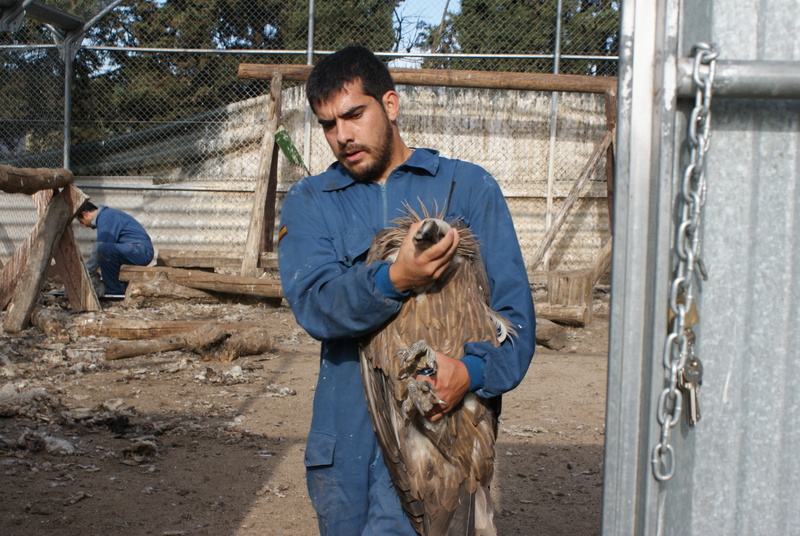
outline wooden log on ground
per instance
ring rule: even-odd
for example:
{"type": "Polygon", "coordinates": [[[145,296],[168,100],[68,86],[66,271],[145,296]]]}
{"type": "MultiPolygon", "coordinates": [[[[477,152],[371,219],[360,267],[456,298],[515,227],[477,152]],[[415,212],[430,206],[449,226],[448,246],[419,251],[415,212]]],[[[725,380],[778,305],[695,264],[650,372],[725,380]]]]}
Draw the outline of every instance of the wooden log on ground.
{"type": "Polygon", "coordinates": [[[73,182],[74,178],[73,174],[70,170],[64,169],[34,168],[17,168],[0,164],[0,191],[11,193],[19,193],[31,195],[39,191],[62,188],[73,182]]]}
{"type": "Polygon", "coordinates": [[[40,306],[35,306],[31,316],[31,323],[45,333],[49,339],[55,342],[64,343],[69,342],[69,335],[56,314],[53,310],[40,306]]]}
{"type": "Polygon", "coordinates": [[[69,204],[66,199],[66,195],[62,192],[54,197],[48,207],[41,227],[31,248],[30,253],[15,290],[5,318],[4,327],[7,332],[12,333],[20,331],[26,327],[30,320],[30,316],[39,297],[42,281],[56,244],[60,240],[65,228],[72,216],[69,204]]]}
{"type": "Polygon", "coordinates": [[[127,308],[138,308],[157,305],[159,301],[168,300],[186,300],[196,303],[239,303],[243,304],[266,303],[279,308],[282,298],[265,298],[257,296],[208,291],[201,290],[174,283],[166,279],[156,279],[152,281],[130,281],[127,287],[123,306],[127,308]]]}
{"type": "Polygon", "coordinates": [[[161,298],[191,300],[209,303],[219,302],[219,300],[214,294],[175,283],[163,277],[148,281],[131,281],[126,288],[124,305],[129,307],[133,306],[137,306],[146,298],[161,298]]]}
{"type": "Polygon", "coordinates": [[[231,336],[223,340],[219,347],[211,351],[199,352],[205,360],[213,360],[225,362],[229,362],[239,357],[249,355],[257,355],[273,350],[273,345],[272,340],[266,328],[262,326],[256,326],[236,331],[231,334],[231,336]]]}
{"type": "MultiPolygon", "coordinates": [[[[433,69],[390,68],[390,73],[396,85],[431,86],[544,91],[559,91],[589,93],[603,93],[616,90],[617,84],[617,77],[539,73],[528,73],[485,71],[433,69]]],[[[314,66],[279,64],[255,64],[241,63],[238,69],[239,79],[268,80],[276,72],[281,73],[285,81],[305,81],[314,66]]]]}
{"type": "Polygon", "coordinates": [[[212,273],[194,270],[156,266],[152,267],[141,266],[123,265],[120,270],[120,281],[148,281],[157,278],[161,273],[165,274],[168,280],[178,284],[197,289],[234,294],[258,296],[272,298],[283,298],[280,281],[275,279],[246,277],[212,273]]]}
{"type": "Polygon", "coordinates": [[[178,334],[151,340],[143,340],[112,343],[106,347],[106,360],[113,360],[166,351],[178,350],[186,347],[186,342],[182,334],[178,334]]]}
{"type": "Polygon", "coordinates": [[[153,321],[131,318],[86,318],[75,320],[78,336],[85,337],[92,336],[131,340],[152,339],[190,332],[211,324],[217,328],[230,332],[237,330],[263,327],[263,322],[220,322],[209,320],[177,320],[171,321],[165,320],[153,321]]]}
{"type": "Polygon", "coordinates": [[[184,337],[187,343],[187,349],[192,351],[201,355],[209,351],[224,340],[229,336],[229,332],[213,324],[207,324],[196,330],[186,333],[184,337]]]}
{"type": "Polygon", "coordinates": [[[272,248],[272,237],[274,230],[275,208],[277,185],[277,159],[279,152],[275,137],[280,122],[282,77],[281,73],[274,73],[271,79],[267,115],[267,120],[262,140],[260,152],[260,162],[253,199],[250,224],[248,230],[241,269],[241,275],[245,277],[256,277],[262,274],[263,270],[258,267],[258,258],[261,252],[272,248]]]}
{"type": "Polygon", "coordinates": [[[113,360],[166,351],[178,350],[186,348],[195,351],[202,350],[218,342],[228,335],[226,331],[213,325],[206,324],[191,332],[166,336],[154,339],[150,339],[112,343],[106,347],[106,360],[113,360]]]}
{"type": "MultiPolygon", "coordinates": [[[[157,265],[180,268],[241,268],[243,261],[242,252],[225,252],[201,250],[159,249],[157,257],[157,265]]],[[[258,267],[264,269],[278,269],[277,252],[261,252],[258,258],[258,267]]]]}
{"type": "Polygon", "coordinates": [[[537,318],[536,327],[536,343],[551,349],[558,350],[562,349],[566,344],[566,328],[544,318],[537,318]]]}
{"type": "Polygon", "coordinates": [[[537,318],[542,318],[550,320],[557,323],[576,326],[587,326],[588,307],[584,306],[578,306],[556,305],[540,303],[535,305],[535,310],[537,318]]]}

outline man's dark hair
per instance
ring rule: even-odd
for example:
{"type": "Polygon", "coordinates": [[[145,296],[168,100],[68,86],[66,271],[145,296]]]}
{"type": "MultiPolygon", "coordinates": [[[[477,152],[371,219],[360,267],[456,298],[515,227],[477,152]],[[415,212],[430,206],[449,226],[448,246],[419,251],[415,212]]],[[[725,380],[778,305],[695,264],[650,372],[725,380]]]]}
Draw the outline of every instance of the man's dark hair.
{"type": "Polygon", "coordinates": [[[371,96],[380,103],[384,94],[395,89],[388,67],[370,51],[363,46],[353,45],[342,49],[335,53],[322,59],[313,69],[306,83],[306,90],[309,103],[315,112],[318,105],[344,89],[345,84],[360,79],[364,94],[371,96]]]}
{"type": "Polygon", "coordinates": [[[85,201],[81,206],[76,214],[80,215],[84,212],[91,212],[98,209],[98,207],[89,201],[85,201]]]}

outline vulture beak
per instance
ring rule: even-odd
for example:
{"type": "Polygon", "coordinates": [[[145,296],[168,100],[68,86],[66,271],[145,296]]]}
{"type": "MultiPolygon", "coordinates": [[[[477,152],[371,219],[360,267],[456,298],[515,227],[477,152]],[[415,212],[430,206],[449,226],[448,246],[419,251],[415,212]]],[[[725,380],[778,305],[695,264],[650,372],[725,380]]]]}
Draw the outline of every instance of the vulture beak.
{"type": "Polygon", "coordinates": [[[422,251],[427,249],[441,240],[452,227],[442,219],[426,218],[414,236],[414,242],[418,250],[422,251]]]}

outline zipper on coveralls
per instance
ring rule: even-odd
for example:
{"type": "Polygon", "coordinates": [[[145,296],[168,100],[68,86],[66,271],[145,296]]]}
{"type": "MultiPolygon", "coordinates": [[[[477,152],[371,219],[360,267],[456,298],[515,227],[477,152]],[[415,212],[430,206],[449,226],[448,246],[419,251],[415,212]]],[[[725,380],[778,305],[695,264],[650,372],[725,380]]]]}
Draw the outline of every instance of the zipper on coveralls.
{"type": "Polygon", "coordinates": [[[389,224],[388,219],[388,201],[387,196],[386,181],[385,183],[380,184],[382,207],[383,214],[382,218],[383,222],[383,228],[387,228],[389,224]]]}

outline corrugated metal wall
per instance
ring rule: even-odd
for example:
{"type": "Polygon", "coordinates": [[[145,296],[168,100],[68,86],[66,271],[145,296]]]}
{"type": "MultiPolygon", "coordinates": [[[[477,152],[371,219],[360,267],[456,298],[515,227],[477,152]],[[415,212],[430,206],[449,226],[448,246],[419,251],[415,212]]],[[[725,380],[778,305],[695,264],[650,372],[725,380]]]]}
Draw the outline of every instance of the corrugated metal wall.
{"type": "Polygon", "coordinates": [[[674,478],[658,483],[652,471],[652,452],[661,431],[656,418],[657,399],[665,384],[663,357],[668,292],[674,255],[668,251],[675,239],[675,201],[687,161],[686,122],[693,99],[675,100],[676,60],[690,55],[691,44],[701,41],[717,44],[719,60],[794,61],[793,80],[800,79],[800,4],[795,0],[766,0],[733,4],[719,0],[695,2],[630,0],[623,3],[623,50],[621,54],[619,160],[612,295],[603,534],[716,535],[800,535],[800,470],[796,459],[800,451],[800,110],[800,91],[790,100],[713,98],[710,148],[706,159],[707,201],[703,209],[701,253],[709,278],[699,283],[696,352],[705,367],[699,397],[702,420],[691,429],[682,417],[670,436],[676,467],[674,478]]]}
{"type": "Polygon", "coordinates": [[[710,277],[702,286],[702,317],[698,351],[706,365],[701,396],[703,415],[690,453],[694,507],[707,515],[693,517],[692,534],[800,534],[800,466],[797,462],[800,447],[800,223],[800,100],[792,102],[727,101],[715,106],[713,148],[708,161],[709,198],[705,209],[704,258],[710,277]]]}
{"type": "MultiPolygon", "coordinates": [[[[718,99],[713,103],[712,143],[707,162],[708,199],[705,210],[702,256],[710,278],[702,284],[698,354],[702,357],[705,370],[700,399],[703,415],[685,454],[681,453],[690,503],[669,511],[670,534],[800,535],[800,465],[796,462],[800,451],[800,93],[794,101],[718,99]],[[691,522],[684,530],[685,508],[691,507],[691,522]]],[[[800,61],[800,4],[795,0],[770,0],[738,4],[733,10],[728,3],[716,0],[711,5],[708,40],[718,44],[721,59],[800,61]]]]}
{"type": "MultiPolygon", "coordinates": [[[[95,202],[124,210],[140,220],[150,233],[156,248],[167,248],[243,250],[252,207],[252,190],[259,166],[259,152],[266,105],[264,96],[225,107],[226,123],[211,130],[201,122],[186,121],[187,127],[175,133],[171,144],[153,140],[146,132],[135,133],[138,143],[118,144],[121,150],[75,170],[78,181],[95,202]],[[159,151],[176,149],[206,155],[201,162],[179,167],[159,168],[159,151]],[[158,191],[153,188],[183,189],[183,191],[158,191]]],[[[408,145],[437,148],[445,156],[467,160],[482,165],[497,178],[508,199],[524,252],[530,258],[545,234],[545,204],[552,93],[401,87],[401,131],[408,145]]],[[[604,96],[574,93],[559,95],[554,178],[554,211],[558,209],[606,130],[604,96]]],[[[552,248],[551,269],[576,269],[588,266],[609,235],[604,165],[602,161],[552,248]]],[[[0,193],[0,260],[8,257],[36,220],[30,201],[19,196],[0,193]]],[[[282,92],[282,124],[303,154],[306,99],[303,87],[292,87],[282,92]]],[[[313,123],[309,167],[312,173],[323,172],[334,159],[319,127],[313,123]]],[[[278,205],[283,194],[302,174],[280,157],[278,205]]],[[[90,251],[94,233],[75,224],[77,238],[86,255],[90,251]]]]}

